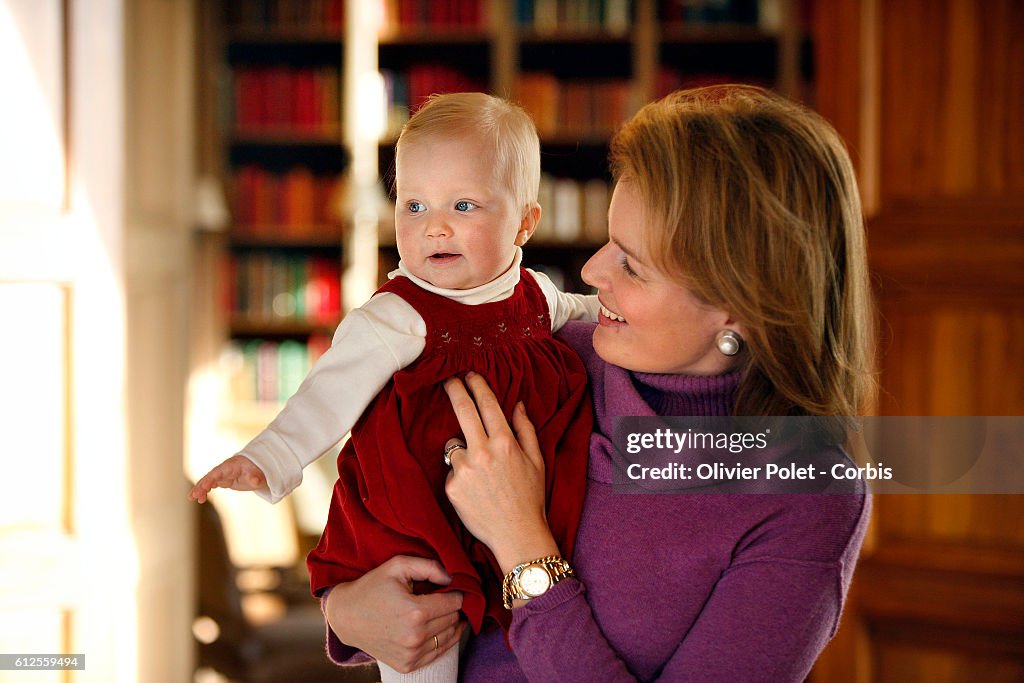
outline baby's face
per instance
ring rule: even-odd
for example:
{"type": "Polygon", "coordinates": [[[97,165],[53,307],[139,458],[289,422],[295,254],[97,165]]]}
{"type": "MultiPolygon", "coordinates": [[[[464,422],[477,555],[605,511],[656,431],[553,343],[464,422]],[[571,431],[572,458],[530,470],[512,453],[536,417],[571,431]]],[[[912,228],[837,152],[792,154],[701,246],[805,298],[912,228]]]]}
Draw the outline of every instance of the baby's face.
{"type": "Polygon", "coordinates": [[[396,160],[396,203],[395,218],[397,247],[405,266],[415,275],[436,286],[449,289],[469,289],[489,282],[508,269],[513,260],[516,245],[521,243],[520,231],[523,217],[510,191],[502,186],[495,177],[492,153],[471,137],[463,139],[428,137],[403,144],[396,160]]]}

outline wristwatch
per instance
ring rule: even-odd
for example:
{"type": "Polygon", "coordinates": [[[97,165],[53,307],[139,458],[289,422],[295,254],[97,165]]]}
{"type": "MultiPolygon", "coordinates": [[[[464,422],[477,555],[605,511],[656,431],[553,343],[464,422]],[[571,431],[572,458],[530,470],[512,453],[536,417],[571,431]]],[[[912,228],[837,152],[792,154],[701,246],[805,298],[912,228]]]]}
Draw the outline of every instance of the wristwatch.
{"type": "Polygon", "coordinates": [[[567,561],[558,556],[554,555],[544,557],[518,565],[511,570],[503,579],[503,604],[506,609],[512,609],[512,602],[516,599],[530,600],[544,594],[554,585],[566,578],[575,576],[574,571],[567,561]]]}

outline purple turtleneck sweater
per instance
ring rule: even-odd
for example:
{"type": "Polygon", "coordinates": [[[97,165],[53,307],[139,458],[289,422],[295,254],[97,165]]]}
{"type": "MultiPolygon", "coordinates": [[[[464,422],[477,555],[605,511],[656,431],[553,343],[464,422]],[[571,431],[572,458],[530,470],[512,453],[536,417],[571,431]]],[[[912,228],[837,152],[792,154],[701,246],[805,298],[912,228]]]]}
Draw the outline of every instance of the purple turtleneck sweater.
{"type": "MultiPolygon", "coordinates": [[[[586,495],[572,563],[579,579],[567,579],[514,612],[508,649],[500,629],[473,637],[460,665],[462,681],[621,681],[644,680],[687,681],[802,681],[836,628],[867,524],[870,498],[865,494],[630,494],[613,491],[611,445],[614,417],[664,415],[731,415],[739,379],[739,373],[710,377],[632,373],[602,361],[592,349],[593,324],[569,323],[560,333],[582,356],[591,380],[595,412],[586,495]]],[[[338,662],[353,653],[329,633],[329,653],[338,662]]]]}

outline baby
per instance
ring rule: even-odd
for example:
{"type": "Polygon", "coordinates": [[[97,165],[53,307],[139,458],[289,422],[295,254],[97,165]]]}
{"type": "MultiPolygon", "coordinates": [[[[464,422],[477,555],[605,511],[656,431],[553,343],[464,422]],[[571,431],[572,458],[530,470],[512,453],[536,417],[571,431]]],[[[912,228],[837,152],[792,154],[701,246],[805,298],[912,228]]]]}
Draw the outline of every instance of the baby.
{"type": "MultiPolygon", "coordinates": [[[[275,420],[239,453],[214,468],[196,484],[189,497],[203,503],[212,487],[252,490],[274,503],[300,484],[303,469],[352,430],[338,460],[339,473],[325,531],[307,561],[314,595],[357,578],[398,553],[439,559],[453,580],[444,590],[463,591],[463,611],[477,633],[487,620],[507,628],[511,618],[501,604],[501,571],[489,550],[466,532],[443,492],[448,469],[442,457],[445,441],[461,432],[442,385],[446,378],[472,371],[484,376],[495,391],[508,418],[519,401],[536,427],[545,462],[548,515],[564,557],[570,557],[582,503],[592,418],[584,367],[571,349],[551,334],[570,319],[596,320],[597,297],[561,293],[546,276],[521,266],[521,248],[535,231],[542,211],[537,202],[540,173],[539,142],[533,122],[519,106],[479,92],[433,96],[404,126],[396,146],[396,236],[401,263],[370,301],[346,315],[331,345],[275,420]]],[[[404,676],[381,664],[383,680],[456,680],[459,655],[455,647],[430,665],[404,676]]]]}

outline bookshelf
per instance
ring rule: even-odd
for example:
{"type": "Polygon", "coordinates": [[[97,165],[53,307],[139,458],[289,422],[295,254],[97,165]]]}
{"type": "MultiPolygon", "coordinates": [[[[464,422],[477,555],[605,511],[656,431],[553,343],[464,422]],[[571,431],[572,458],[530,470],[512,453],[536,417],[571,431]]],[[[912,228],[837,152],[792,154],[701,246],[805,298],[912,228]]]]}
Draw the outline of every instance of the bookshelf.
{"type": "Polygon", "coordinates": [[[391,214],[380,210],[376,241],[361,239],[358,254],[352,246],[353,208],[343,209],[348,171],[368,155],[350,134],[352,106],[345,108],[354,54],[381,72],[387,100],[385,132],[369,153],[385,188],[392,186],[395,136],[411,110],[430,93],[470,89],[490,91],[519,101],[534,117],[542,140],[541,225],[525,252],[525,264],[546,272],[566,290],[587,291],[579,276],[582,265],[605,240],[610,181],[607,166],[608,141],[614,130],[644,103],[680,87],[734,80],[764,85],[813,104],[813,68],[809,30],[813,2],[803,0],[381,0],[371,33],[354,53],[352,31],[346,40],[346,13],[365,25],[368,6],[349,0],[222,0],[210,6],[203,44],[211,69],[203,170],[221,179],[231,219],[220,248],[223,255],[218,296],[230,360],[232,400],[247,406],[287,395],[299,346],[307,364],[317,357],[357,292],[341,285],[360,268],[380,282],[397,263],[391,214]],[[272,392],[267,375],[276,371],[285,377],[272,392]]]}
{"type": "MultiPolygon", "coordinates": [[[[676,87],[730,79],[767,85],[813,104],[813,67],[808,33],[810,0],[382,0],[220,0],[200,4],[199,143],[196,152],[203,185],[221,187],[223,210],[197,209],[197,214],[228,215],[227,221],[197,219],[193,362],[198,369],[190,383],[190,469],[196,477],[240,447],[271,420],[329,342],[344,311],[363,301],[397,263],[392,213],[380,206],[379,181],[388,188],[393,177],[394,139],[410,108],[431,91],[484,90],[519,101],[536,119],[542,140],[541,226],[525,250],[524,264],[545,272],[567,291],[588,291],[578,276],[584,263],[605,240],[610,181],[607,166],[608,141],[615,128],[644,103],[676,87]],[[388,94],[387,126],[364,125],[376,114],[363,82],[379,68],[388,94]],[[382,9],[383,24],[377,33],[376,7],[382,9]]],[[[221,496],[222,511],[241,528],[296,528],[302,551],[315,542],[330,493],[332,461],[328,456],[306,471],[306,480],[293,496],[271,510],[244,497],[221,496]]],[[[258,554],[260,537],[233,540],[258,554]]],[[[270,549],[260,562],[279,561],[270,549]]]]}
{"type": "Polygon", "coordinates": [[[350,157],[344,139],[343,122],[345,0],[298,2],[294,0],[219,0],[209,11],[203,38],[216,76],[208,93],[213,105],[207,135],[214,151],[204,170],[219,179],[230,219],[222,235],[219,300],[226,342],[222,357],[231,414],[249,414],[256,405],[269,414],[294,391],[312,362],[326,348],[342,314],[342,278],[346,224],[342,209],[350,157]]]}
{"type": "MultiPolygon", "coordinates": [[[[197,275],[193,327],[193,375],[190,381],[189,470],[194,479],[243,446],[274,418],[308,372],[310,366],[328,347],[345,308],[344,276],[350,267],[352,221],[346,206],[350,192],[353,163],[345,102],[348,13],[353,0],[216,0],[197,4],[199,141],[196,155],[201,178],[194,263],[197,275]]],[[[278,505],[269,507],[251,495],[213,492],[224,520],[233,559],[238,565],[294,565],[301,573],[303,554],[311,548],[324,524],[334,459],[325,457],[306,470],[302,486],[278,505]]]]}
{"type": "MultiPolygon", "coordinates": [[[[524,253],[524,264],[544,271],[569,291],[588,291],[578,275],[583,264],[605,240],[610,181],[607,166],[608,141],[615,129],[643,104],[678,88],[722,82],[743,82],[766,86],[811,104],[813,73],[809,33],[811,0],[468,0],[433,3],[422,0],[385,0],[377,57],[387,88],[389,118],[386,134],[378,148],[378,164],[386,189],[393,181],[393,142],[410,109],[428,93],[480,89],[514,99],[533,115],[542,142],[541,226],[524,253]]],[[[381,281],[397,262],[391,216],[382,216],[379,234],[380,252],[378,276],[381,281]]]]}

